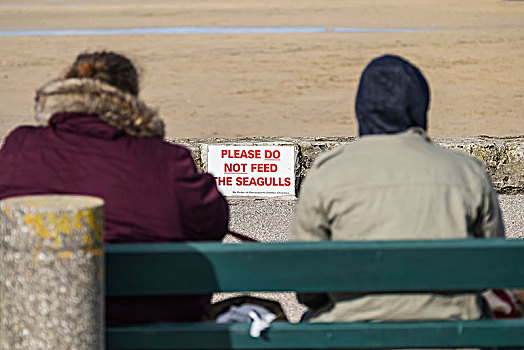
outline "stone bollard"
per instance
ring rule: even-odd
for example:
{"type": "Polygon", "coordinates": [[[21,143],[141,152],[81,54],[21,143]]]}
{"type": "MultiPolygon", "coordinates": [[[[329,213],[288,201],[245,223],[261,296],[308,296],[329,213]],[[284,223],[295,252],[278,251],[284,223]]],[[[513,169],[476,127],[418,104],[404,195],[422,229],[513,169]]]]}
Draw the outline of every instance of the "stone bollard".
{"type": "Polygon", "coordinates": [[[36,196],[13,197],[0,201],[0,240],[1,244],[0,275],[0,308],[2,317],[0,323],[0,342],[2,350],[15,349],[104,349],[104,266],[103,241],[104,201],[98,198],[83,196],[44,195],[36,196]]]}

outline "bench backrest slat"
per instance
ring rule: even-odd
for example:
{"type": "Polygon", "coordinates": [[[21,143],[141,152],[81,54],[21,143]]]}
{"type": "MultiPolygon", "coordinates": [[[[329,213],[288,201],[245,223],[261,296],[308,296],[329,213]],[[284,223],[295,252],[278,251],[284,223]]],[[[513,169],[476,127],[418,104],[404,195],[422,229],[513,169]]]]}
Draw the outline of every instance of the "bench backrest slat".
{"type": "Polygon", "coordinates": [[[524,288],[524,240],[469,240],[353,242],[320,242],[256,243],[229,244],[213,243],[123,244],[106,245],[106,293],[113,296],[140,295],[190,294],[214,292],[247,291],[295,291],[306,292],[337,291],[358,292],[448,290],[480,290],[486,288],[524,288]]]}

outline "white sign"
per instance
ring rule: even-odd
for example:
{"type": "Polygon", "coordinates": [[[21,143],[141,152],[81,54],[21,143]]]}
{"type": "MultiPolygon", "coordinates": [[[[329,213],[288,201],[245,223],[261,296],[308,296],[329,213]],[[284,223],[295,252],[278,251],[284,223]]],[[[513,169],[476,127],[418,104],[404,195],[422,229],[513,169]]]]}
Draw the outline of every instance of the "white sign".
{"type": "Polygon", "coordinates": [[[295,195],[295,151],[294,146],[241,146],[219,145],[208,145],[207,160],[207,169],[215,178],[219,189],[226,196],[280,196],[295,195]]]}

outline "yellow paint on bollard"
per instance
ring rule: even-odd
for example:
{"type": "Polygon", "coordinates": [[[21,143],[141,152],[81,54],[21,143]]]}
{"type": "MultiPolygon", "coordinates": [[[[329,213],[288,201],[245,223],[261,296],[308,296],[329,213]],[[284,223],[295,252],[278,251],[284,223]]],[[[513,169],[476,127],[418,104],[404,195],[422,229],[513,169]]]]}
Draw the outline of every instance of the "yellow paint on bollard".
{"type": "Polygon", "coordinates": [[[36,214],[28,213],[24,215],[24,223],[33,228],[38,235],[45,239],[49,238],[50,236],[49,232],[47,230],[46,226],[44,226],[43,214],[40,213],[36,214]]]}
{"type": "Polygon", "coordinates": [[[65,251],[63,252],[59,252],[57,253],[57,257],[63,259],[69,259],[71,258],[73,253],[70,251],[65,251]]]}
{"type": "MultiPolygon", "coordinates": [[[[24,214],[24,223],[33,229],[35,233],[44,240],[50,240],[54,249],[59,249],[63,247],[64,238],[71,235],[71,230],[79,231],[84,223],[92,233],[84,233],[83,240],[85,247],[85,252],[99,256],[103,254],[103,250],[96,247],[103,243],[103,225],[101,225],[99,217],[103,214],[94,210],[77,210],[74,214],[68,213],[28,213],[24,214]]],[[[35,257],[39,251],[42,244],[36,245],[34,251],[35,257]]],[[[63,258],[68,256],[63,252],[59,252],[58,258],[63,258]]],[[[43,205],[35,201],[30,201],[34,205],[43,205]]],[[[5,207],[1,209],[7,213],[5,207]]]]}

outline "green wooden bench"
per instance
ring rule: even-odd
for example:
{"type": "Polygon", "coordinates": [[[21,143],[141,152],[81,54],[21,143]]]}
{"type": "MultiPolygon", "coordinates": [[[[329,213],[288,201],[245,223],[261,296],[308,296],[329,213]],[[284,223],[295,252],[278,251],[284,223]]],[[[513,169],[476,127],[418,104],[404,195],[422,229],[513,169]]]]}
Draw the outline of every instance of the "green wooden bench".
{"type": "MultiPolygon", "coordinates": [[[[244,291],[285,291],[318,292],[324,291],[373,292],[458,291],[475,291],[490,288],[524,288],[524,240],[495,240],[488,240],[361,242],[283,243],[254,243],[232,244],[208,243],[142,244],[106,245],[106,293],[113,296],[183,294],[244,291]]],[[[107,327],[106,332],[106,349],[325,349],[350,348],[436,348],[505,346],[509,347],[524,346],[524,320],[486,320],[465,321],[307,323],[299,324],[276,322],[258,338],[251,338],[248,333],[249,324],[225,324],[203,323],[161,324],[127,327],[107,327]]]]}

